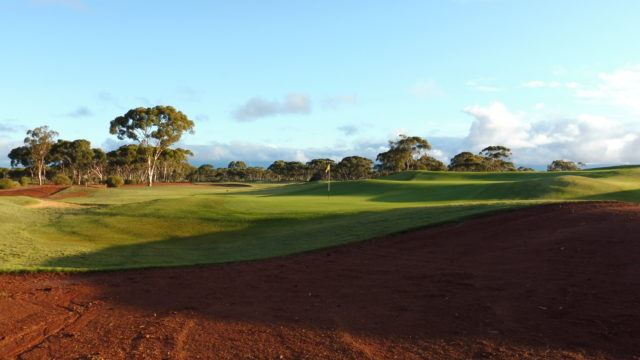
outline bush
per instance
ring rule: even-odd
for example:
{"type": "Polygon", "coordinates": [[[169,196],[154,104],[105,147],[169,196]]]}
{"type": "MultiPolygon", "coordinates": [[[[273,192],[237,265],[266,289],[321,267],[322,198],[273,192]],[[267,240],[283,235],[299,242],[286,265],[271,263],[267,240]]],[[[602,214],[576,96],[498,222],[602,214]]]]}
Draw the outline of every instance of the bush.
{"type": "Polygon", "coordinates": [[[10,179],[4,178],[5,179],[0,179],[0,189],[12,189],[18,187],[19,187],[19,183],[14,181],[10,179]]]}
{"type": "Polygon", "coordinates": [[[19,179],[20,186],[26,186],[30,184],[31,183],[31,179],[28,177],[24,176],[19,179]]]}
{"type": "Polygon", "coordinates": [[[137,179],[126,179],[124,183],[128,185],[133,184],[138,184],[141,182],[137,179]]]}
{"type": "Polygon", "coordinates": [[[124,184],[124,183],[123,179],[120,176],[115,175],[107,177],[106,181],[106,185],[109,187],[118,187],[124,184]]]}
{"type": "Polygon", "coordinates": [[[69,185],[71,184],[71,180],[66,175],[62,174],[58,174],[54,176],[52,180],[55,185],[69,185]]]}

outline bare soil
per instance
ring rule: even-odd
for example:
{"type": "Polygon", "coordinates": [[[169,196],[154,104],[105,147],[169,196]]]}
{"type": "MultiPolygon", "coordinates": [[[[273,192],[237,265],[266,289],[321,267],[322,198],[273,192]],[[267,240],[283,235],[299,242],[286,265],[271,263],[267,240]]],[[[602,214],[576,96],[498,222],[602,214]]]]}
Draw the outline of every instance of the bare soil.
{"type": "Polygon", "coordinates": [[[352,245],[266,261],[194,267],[77,274],[0,274],[0,359],[425,359],[640,359],[640,205],[608,202],[545,205],[382,238],[352,245]]]}
{"type": "Polygon", "coordinates": [[[44,185],[40,186],[36,185],[30,185],[30,186],[14,189],[0,190],[0,196],[24,196],[38,198],[44,198],[48,197],[69,187],[70,186],[50,185],[44,185]]]}

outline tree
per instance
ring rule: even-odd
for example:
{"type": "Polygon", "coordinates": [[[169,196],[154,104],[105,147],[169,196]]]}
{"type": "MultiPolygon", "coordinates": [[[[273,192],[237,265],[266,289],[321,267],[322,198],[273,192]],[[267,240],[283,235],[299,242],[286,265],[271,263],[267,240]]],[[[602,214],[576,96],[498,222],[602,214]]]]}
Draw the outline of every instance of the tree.
{"type": "Polygon", "coordinates": [[[448,167],[450,171],[485,171],[484,157],[480,155],[476,155],[470,152],[463,152],[456,155],[451,159],[448,167]]]}
{"type": "Polygon", "coordinates": [[[358,156],[350,156],[342,159],[336,166],[336,171],[342,179],[351,180],[356,180],[366,178],[370,176],[372,171],[373,161],[370,159],[358,156]]]}
{"type": "Polygon", "coordinates": [[[29,151],[30,157],[37,171],[38,179],[40,185],[43,185],[43,179],[46,175],[45,170],[46,172],[45,166],[51,149],[58,134],[57,132],[50,130],[48,126],[43,126],[27,131],[27,136],[24,140],[25,145],[29,151]]]}
{"type": "Polygon", "coordinates": [[[555,160],[550,164],[548,165],[547,170],[550,171],[577,171],[582,169],[573,161],[560,160],[555,160]]]}
{"type": "Polygon", "coordinates": [[[508,160],[512,154],[510,149],[503,146],[498,145],[496,146],[490,146],[485,148],[481,150],[479,154],[485,158],[484,163],[484,167],[483,171],[515,171],[516,169],[514,163],[508,160]]]}
{"type": "Polygon", "coordinates": [[[325,179],[327,178],[327,174],[326,170],[328,166],[335,167],[336,165],[335,161],[327,158],[321,158],[317,159],[313,159],[306,163],[307,168],[311,171],[311,181],[325,179]]]}
{"type": "Polygon", "coordinates": [[[418,159],[416,161],[413,168],[416,170],[443,171],[447,171],[447,167],[440,161],[430,156],[425,154],[418,159]]]}
{"type": "Polygon", "coordinates": [[[93,148],[93,157],[91,160],[89,169],[91,173],[93,173],[99,180],[101,183],[105,175],[108,163],[107,160],[107,155],[102,149],[98,148],[93,148]]]}
{"type": "Polygon", "coordinates": [[[145,149],[147,162],[147,172],[148,186],[152,186],[157,160],[165,150],[175,143],[180,140],[184,132],[193,133],[194,122],[189,119],[186,115],[170,106],[156,106],[152,108],[145,108],[141,107],[129,110],[127,113],[112,120],[110,124],[110,133],[117,135],[118,139],[122,140],[126,138],[135,141],[145,149]]]}
{"type": "Polygon", "coordinates": [[[50,154],[52,161],[58,164],[64,173],[67,168],[70,173],[72,182],[75,182],[79,185],[86,176],[90,169],[94,156],[94,152],[89,141],[84,139],[74,140],[75,141],[58,140],[58,142],[52,146],[50,154]]]}
{"type": "Polygon", "coordinates": [[[392,171],[394,172],[406,170],[410,170],[414,164],[416,159],[426,151],[431,149],[431,146],[428,141],[420,137],[414,136],[410,137],[402,134],[400,134],[398,140],[389,142],[390,149],[388,151],[378,154],[376,160],[381,163],[378,169],[385,171],[392,171]]]}
{"type": "Polygon", "coordinates": [[[246,169],[247,167],[246,163],[243,161],[232,161],[228,164],[227,168],[229,169],[238,170],[246,169]]]}
{"type": "Polygon", "coordinates": [[[529,172],[536,171],[533,168],[521,166],[517,168],[517,171],[524,172],[529,172]]]}
{"type": "Polygon", "coordinates": [[[25,146],[21,146],[11,150],[8,156],[11,161],[11,166],[16,167],[20,165],[26,168],[31,168],[33,165],[33,161],[29,147],[25,146]]]}

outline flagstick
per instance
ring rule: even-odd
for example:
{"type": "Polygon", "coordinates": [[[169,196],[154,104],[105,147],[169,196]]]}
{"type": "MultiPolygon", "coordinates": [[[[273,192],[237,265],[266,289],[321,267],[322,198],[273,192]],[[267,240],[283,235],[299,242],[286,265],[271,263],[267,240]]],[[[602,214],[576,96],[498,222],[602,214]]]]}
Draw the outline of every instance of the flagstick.
{"type": "Polygon", "coordinates": [[[331,186],[330,188],[331,182],[331,170],[329,167],[328,176],[328,191],[327,196],[328,194],[328,200],[330,197],[330,192],[331,186]]]}

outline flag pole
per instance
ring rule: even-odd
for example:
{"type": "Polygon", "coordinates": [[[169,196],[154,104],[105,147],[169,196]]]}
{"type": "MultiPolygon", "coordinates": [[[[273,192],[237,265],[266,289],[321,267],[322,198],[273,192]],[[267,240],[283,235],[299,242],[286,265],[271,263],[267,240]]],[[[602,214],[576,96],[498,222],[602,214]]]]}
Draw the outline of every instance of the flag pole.
{"type": "Polygon", "coordinates": [[[327,194],[328,198],[330,198],[331,184],[331,167],[332,166],[328,165],[326,170],[328,174],[327,191],[328,191],[327,194]]]}

